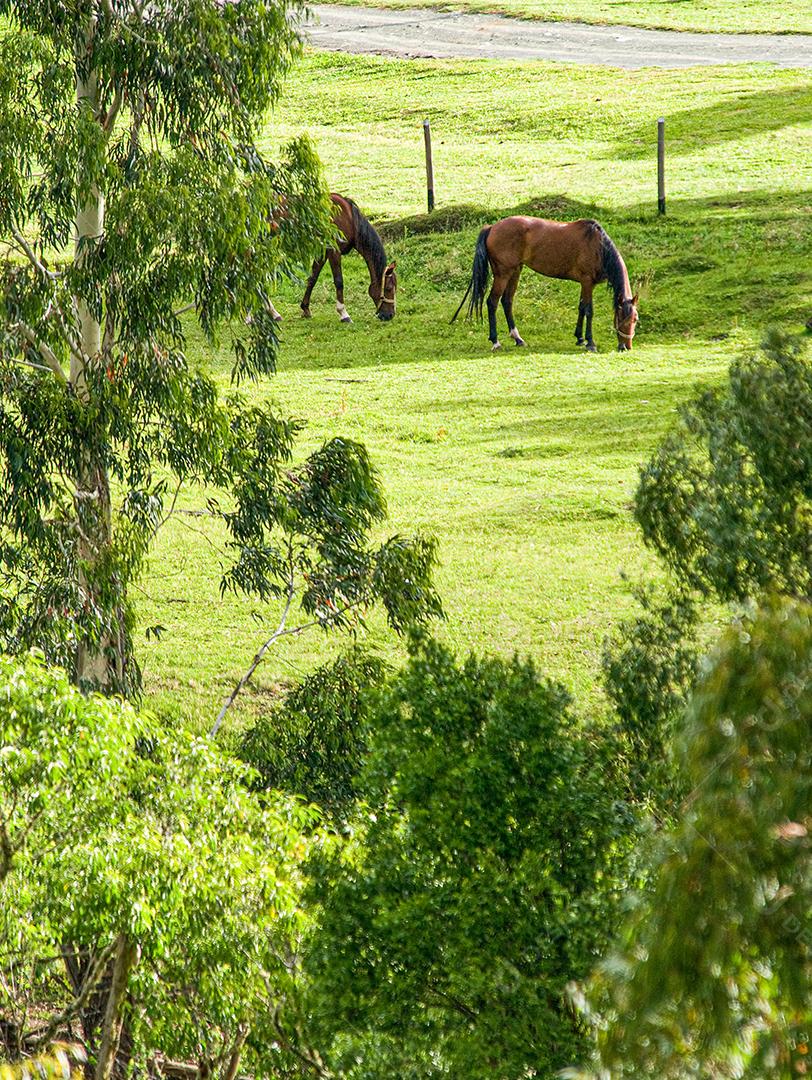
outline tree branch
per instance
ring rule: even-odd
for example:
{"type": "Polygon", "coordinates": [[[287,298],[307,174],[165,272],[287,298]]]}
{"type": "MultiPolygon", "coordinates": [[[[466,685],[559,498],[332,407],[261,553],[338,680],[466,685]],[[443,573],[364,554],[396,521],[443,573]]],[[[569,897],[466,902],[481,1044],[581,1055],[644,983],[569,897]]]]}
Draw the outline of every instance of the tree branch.
{"type": "Polygon", "coordinates": [[[33,249],[26,240],[22,233],[13,225],[11,228],[12,235],[19,248],[23,251],[29,261],[36,270],[50,281],[56,281],[60,277],[59,273],[48,270],[45,266],[37,257],[33,249]]]}
{"type": "Polygon", "coordinates": [[[109,137],[113,129],[124,100],[124,96],[122,90],[118,89],[102,123],[102,127],[106,135],[109,137]]]}
{"type": "Polygon", "coordinates": [[[16,364],[45,372],[51,373],[52,369],[50,366],[37,363],[26,359],[18,358],[11,358],[11,362],[16,364]]]}
{"type": "Polygon", "coordinates": [[[249,681],[270,646],[282,637],[297,635],[317,626],[322,627],[333,625],[338,618],[359,607],[364,601],[358,600],[341,608],[336,608],[328,619],[315,619],[310,622],[289,628],[284,626],[289,609],[291,596],[289,597],[280,624],[271,636],[258,651],[251,665],[248,670],[225,701],[210,733],[211,737],[215,736],[226,713],[240,692],[249,681]]]}
{"type": "Polygon", "coordinates": [[[94,960],[89,967],[80,991],[71,1003],[50,1021],[45,1029],[25,1034],[24,1039],[28,1048],[38,1050],[52,1041],[54,1036],[62,1026],[79,1014],[84,1008],[101,979],[116,948],[116,941],[106,947],[94,960]]]}
{"type": "Polygon", "coordinates": [[[233,704],[240,692],[250,680],[268,650],[275,641],[286,634],[286,623],[295,590],[294,583],[293,569],[291,566],[285,605],[281,618],[276,630],[257,652],[249,668],[236,685],[226,699],[218,715],[210,733],[211,737],[216,736],[226,712],[233,704]]]}
{"type": "Polygon", "coordinates": [[[49,368],[61,383],[66,385],[68,380],[57,357],[47,344],[39,339],[35,332],[27,325],[19,321],[9,326],[12,331],[19,331],[22,335],[40,354],[47,362],[49,368]]]}
{"type": "Polygon", "coordinates": [[[0,822],[0,883],[7,876],[10,871],[15,852],[9,836],[5,819],[0,822]]]}
{"type": "Polygon", "coordinates": [[[310,1049],[300,1050],[292,1041],[281,1023],[279,1007],[277,1003],[272,1010],[272,1020],[281,1046],[289,1052],[293,1054],[297,1059],[310,1069],[322,1080],[334,1080],[334,1074],[324,1063],[317,1051],[310,1049]]]}
{"type": "Polygon", "coordinates": [[[236,1080],[241,1053],[250,1029],[248,1023],[243,1023],[238,1026],[236,1035],[222,1080],[236,1080]]]}
{"type": "Polygon", "coordinates": [[[474,1020],[478,1019],[478,1014],[468,1006],[452,995],[440,989],[436,983],[429,982],[426,989],[446,1003],[446,1007],[458,1012],[470,1020],[474,1020]]]}

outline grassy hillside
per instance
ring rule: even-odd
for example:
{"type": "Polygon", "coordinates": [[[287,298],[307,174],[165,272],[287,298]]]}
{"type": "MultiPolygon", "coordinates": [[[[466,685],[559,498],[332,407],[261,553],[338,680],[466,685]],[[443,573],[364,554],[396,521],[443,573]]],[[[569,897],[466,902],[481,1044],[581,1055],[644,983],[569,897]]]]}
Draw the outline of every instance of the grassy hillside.
{"type": "Polygon", "coordinates": [[[338,0],[336,2],[395,8],[428,8],[502,14],[510,16],[555,21],[576,21],[592,24],[610,24],[703,32],[760,33],[812,33],[812,11],[806,0],[783,0],[770,6],[757,0],[629,0],[373,0],[338,0]]]}
{"type": "MultiPolygon", "coordinates": [[[[366,292],[365,268],[356,255],[345,260],[346,293],[353,326],[338,325],[328,271],[313,296],[313,320],[298,319],[299,285],[280,290],[284,337],[278,377],[248,392],[274,398],[283,411],[309,419],[303,450],[338,432],[366,442],[380,470],[391,507],[388,531],[432,530],[441,542],[440,584],[449,616],[442,633],[460,647],[530,652],[585,700],[595,700],[594,679],[602,638],[631,605],[621,569],[635,577],[651,568],[628,513],[637,469],[697,381],[717,379],[737,352],[751,345],[770,320],[799,328],[812,313],[812,167],[808,153],[812,92],[803,74],[767,70],[611,73],[538,64],[406,62],[309,54],[265,136],[269,148],[302,129],[311,131],[333,188],[351,194],[379,222],[399,269],[399,316],[388,326],[378,323],[366,292]],[[482,325],[448,322],[465,288],[476,234],[482,224],[517,210],[562,218],[593,215],[607,227],[643,288],[640,331],[632,355],[613,352],[609,296],[602,288],[596,298],[597,357],[573,347],[578,287],[524,273],[515,305],[518,324],[530,347],[491,354],[482,325]],[[433,123],[439,210],[424,216],[421,118],[429,104],[433,123]],[[657,218],[653,139],[657,115],[667,116],[669,214],[657,218]]],[[[209,715],[263,637],[253,604],[218,597],[219,540],[204,517],[180,516],[163,533],[140,604],[143,622],[165,624],[169,635],[145,646],[147,688],[156,700],[209,715]]],[[[315,636],[280,648],[244,709],[260,707],[265,693],[318,661],[326,646],[315,636]]],[[[191,352],[227,385],[230,360],[226,344],[213,351],[196,337],[191,352]]],[[[375,625],[371,635],[394,658],[398,646],[375,625]]],[[[202,508],[203,493],[190,492],[184,508],[202,508]]]]}

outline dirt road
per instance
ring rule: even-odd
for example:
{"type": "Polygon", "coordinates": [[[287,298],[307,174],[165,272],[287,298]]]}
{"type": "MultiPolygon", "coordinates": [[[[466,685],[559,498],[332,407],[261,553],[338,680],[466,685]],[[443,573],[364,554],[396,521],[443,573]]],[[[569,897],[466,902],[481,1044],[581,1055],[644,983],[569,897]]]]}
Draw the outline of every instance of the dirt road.
{"type": "Polygon", "coordinates": [[[525,20],[497,16],[410,9],[400,10],[314,4],[308,34],[314,47],[353,53],[374,53],[410,57],[461,58],[490,58],[524,60],[543,59],[637,68],[649,66],[676,68],[698,65],[768,62],[784,67],[812,67],[812,35],[712,34],[649,30],[617,26],[525,20]]]}

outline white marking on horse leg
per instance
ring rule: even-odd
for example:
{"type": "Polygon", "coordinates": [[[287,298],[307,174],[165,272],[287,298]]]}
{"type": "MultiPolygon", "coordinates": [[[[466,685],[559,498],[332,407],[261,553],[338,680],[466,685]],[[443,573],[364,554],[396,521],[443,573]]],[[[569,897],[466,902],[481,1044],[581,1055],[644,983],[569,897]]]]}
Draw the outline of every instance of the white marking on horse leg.
{"type": "Polygon", "coordinates": [[[509,331],[511,337],[517,346],[524,346],[525,344],[524,340],[521,337],[516,327],[509,331]]]}
{"type": "Polygon", "coordinates": [[[273,304],[269,299],[267,302],[267,308],[269,313],[271,317],[274,322],[282,322],[282,316],[277,310],[273,304]]]}
{"type": "Polygon", "coordinates": [[[496,351],[502,347],[500,342],[497,339],[492,345],[492,351],[496,351]]]}
{"type": "Polygon", "coordinates": [[[352,322],[351,318],[344,304],[340,302],[336,302],[336,310],[342,323],[348,323],[352,322]]]}

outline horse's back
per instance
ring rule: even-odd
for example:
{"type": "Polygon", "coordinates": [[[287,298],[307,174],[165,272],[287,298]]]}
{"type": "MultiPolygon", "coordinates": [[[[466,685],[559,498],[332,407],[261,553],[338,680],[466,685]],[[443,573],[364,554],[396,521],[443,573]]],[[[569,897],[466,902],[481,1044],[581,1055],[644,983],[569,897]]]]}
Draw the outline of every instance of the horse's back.
{"type": "Polygon", "coordinates": [[[333,217],[334,222],[337,228],[344,236],[348,240],[354,239],[353,204],[351,200],[335,192],[330,192],[330,199],[334,206],[333,217]]]}
{"type": "Polygon", "coordinates": [[[578,280],[591,274],[599,261],[600,237],[602,230],[596,222],[586,219],[568,222],[518,215],[503,219],[492,226],[488,238],[488,252],[492,259],[504,267],[524,265],[545,276],[578,280]]]}

